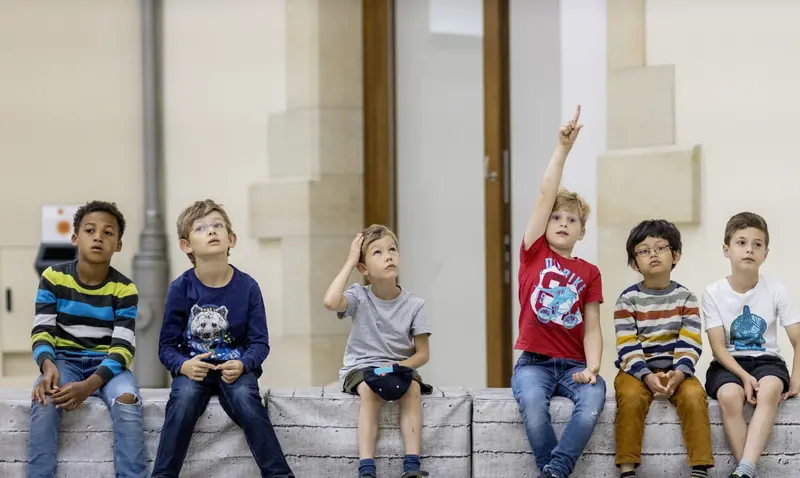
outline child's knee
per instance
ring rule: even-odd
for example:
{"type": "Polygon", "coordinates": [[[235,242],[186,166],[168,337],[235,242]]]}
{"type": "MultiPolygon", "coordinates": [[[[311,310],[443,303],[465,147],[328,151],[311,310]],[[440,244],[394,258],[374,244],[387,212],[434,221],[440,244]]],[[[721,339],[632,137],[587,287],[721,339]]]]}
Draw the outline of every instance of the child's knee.
{"type": "Polygon", "coordinates": [[[757,401],[760,403],[765,402],[777,405],[780,401],[781,396],[783,392],[784,386],[783,382],[780,378],[772,376],[768,376],[759,380],[759,388],[757,394],[757,401]]]}
{"type": "Polygon", "coordinates": [[[733,383],[728,383],[719,388],[716,395],[717,401],[723,412],[727,413],[740,412],[743,408],[745,396],[743,387],[733,383]]]}
{"type": "Polygon", "coordinates": [[[115,402],[120,404],[133,405],[138,403],[139,401],[137,396],[131,393],[123,393],[115,398],[115,402]]]}
{"type": "Polygon", "coordinates": [[[357,392],[361,400],[362,405],[379,405],[382,400],[365,382],[361,382],[357,387],[357,392]]]}

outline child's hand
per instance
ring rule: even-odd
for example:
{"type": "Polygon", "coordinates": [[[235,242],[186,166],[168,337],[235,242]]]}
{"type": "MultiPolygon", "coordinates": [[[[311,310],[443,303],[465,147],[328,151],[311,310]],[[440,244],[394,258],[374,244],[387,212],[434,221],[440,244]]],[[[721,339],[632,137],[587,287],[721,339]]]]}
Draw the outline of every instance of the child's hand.
{"type": "Polygon", "coordinates": [[[790,382],[789,390],[786,393],[782,394],[782,400],[786,400],[786,399],[794,397],[800,394],[800,379],[795,379],[793,378],[790,382]]]}
{"type": "Polygon", "coordinates": [[[350,250],[347,262],[351,267],[355,267],[358,263],[360,258],[361,252],[361,246],[363,242],[363,237],[362,233],[358,233],[354,239],[351,244],[350,250]]]}
{"type": "Polygon", "coordinates": [[[229,360],[217,366],[215,370],[220,370],[222,373],[222,378],[225,383],[231,384],[235,382],[241,375],[244,371],[245,368],[243,362],[236,360],[229,360]]]}
{"type": "Polygon", "coordinates": [[[54,363],[50,360],[45,360],[42,367],[42,378],[34,388],[32,392],[32,400],[37,400],[41,405],[46,405],[46,396],[54,393],[59,390],[58,384],[60,383],[60,374],[54,363]]]}
{"type": "Polygon", "coordinates": [[[573,379],[576,383],[583,384],[589,383],[593,385],[596,383],[596,378],[597,374],[588,368],[587,368],[582,371],[578,373],[573,374],[573,379]]]}
{"type": "Polygon", "coordinates": [[[743,379],[744,389],[745,393],[747,402],[753,404],[751,405],[756,405],[757,401],[757,394],[759,386],[758,381],[752,375],[748,375],[743,379]]]}
{"type": "Polygon", "coordinates": [[[583,125],[578,123],[582,106],[578,105],[573,118],[559,129],[559,145],[564,147],[571,148],[579,133],[579,132],[583,125]]]}
{"type": "Polygon", "coordinates": [[[669,396],[668,390],[664,383],[667,379],[667,375],[662,372],[656,373],[650,373],[646,375],[643,380],[650,390],[654,395],[660,395],[669,396]]]}
{"type": "Polygon", "coordinates": [[[206,352],[206,353],[198,355],[186,361],[181,365],[180,372],[183,375],[195,381],[200,382],[206,377],[209,371],[216,369],[216,366],[202,361],[203,359],[211,357],[212,352],[206,352]]]}
{"type": "Polygon", "coordinates": [[[684,372],[677,370],[670,370],[666,375],[668,381],[665,388],[669,397],[673,395],[679,386],[684,380],[685,376],[684,372]]]}
{"type": "Polygon", "coordinates": [[[53,394],[53,401],[57,407],[66,411],[73,411],[85,401],[95,391],[86,379],[82,381],[69,383],[53,394]]]}

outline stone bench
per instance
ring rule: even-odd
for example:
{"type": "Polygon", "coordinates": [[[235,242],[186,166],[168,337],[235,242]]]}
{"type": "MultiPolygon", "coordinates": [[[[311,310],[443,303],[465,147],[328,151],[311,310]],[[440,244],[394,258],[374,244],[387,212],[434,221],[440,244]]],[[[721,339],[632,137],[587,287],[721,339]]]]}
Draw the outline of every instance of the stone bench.
{"type": "MultiPolygon", "coordinates": [[[[299,477],[332,477],[355,476],[359,460],[357,436],[358,398],[341,392],[339,387],[288,390],[274,389],[268,393],[268,408],[275,430],[295,474],[299,477]]],[[[431,395],[423,396],[422,460],[425,469],[434,477],[448,478],[469,477],[471,472],[471,398],[466,390],[458,388],[435,389],[431,395]]],[[[403,447],[399,424],[399,405],[395,402],[384,404],[380,421],[380,430],[376,450],[376,462],[380,476],[399,476],[402,466],[403,447]]]]}
{"type": "MultiPolygon", "coordinates": [[[[537,468],[526,437],[517,404],[510,389],[483,389],[470,391],[473,397],[473,430],[473,478],[515,477],[536,477],[537,468]]],[[[689,476],[689,468],[686,462],[686,452],[675,407],[665,400],[654,400],[647,417],[643,445],[642,463],[637,476],[651,478],[689,476]]],[[[758,467],[759,476],[771,478],[796,477],[800,474],[800,399],[792,399],[781,405],[771,439],[758,467]]],[[[584,455],[579,459],[573,476],[616,477],[620,474],[614,463],[615,447],[614,427],[616,408],[614,396],[610,395],[584,455]]],[[[709,406],[713,448],[715,456],[715,469],[712,476],[728,476],[735,467],[735,461],[726,443],[719,406],[715,401],[710,401],[709,406]]],[[[551,416],[557,436],[561,434],[572,412],[572,401],[558,397],[551,401],[551,416]]],[[[749,423],[754,407],[747,405],[745,415],[749,423]]]]}

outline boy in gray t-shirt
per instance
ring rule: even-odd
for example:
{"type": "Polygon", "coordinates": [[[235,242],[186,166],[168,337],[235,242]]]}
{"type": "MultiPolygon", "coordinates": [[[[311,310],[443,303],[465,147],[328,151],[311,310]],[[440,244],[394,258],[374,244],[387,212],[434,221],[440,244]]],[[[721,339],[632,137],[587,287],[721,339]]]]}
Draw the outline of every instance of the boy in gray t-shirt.
{"type": "Polygon", "coordinates": [[[400,411],[400,425],[405,451],[402,477],[429,476],[420,466],[422,415],[421,394],[431,392],[432,388],[423,382],[416,370],[429,361],[429,328],[423,300],[406,291],[397,284],[400,260],[396,236],[388,227],[380,225],[372,225],[356,236],[352,243],[347,261],[326,292],[324,304],[327,309],[337,312],[339,318],[352,317],[353,323],[344,354],[344,365],[340,371],[340,378],[345,392],[358,395],[361,399],[358,422],[359,457],[359,477],[377,477],[374,455],[378,431],[379,412],[383,401],[364,381],[365,372],[380,367],[396,365],[413,369],[413,380],[407,392],[399,399],[400,411]],[[370,285],[353,284],[345,291],[346,284],[354,267],[369,279],[370,285]]]}

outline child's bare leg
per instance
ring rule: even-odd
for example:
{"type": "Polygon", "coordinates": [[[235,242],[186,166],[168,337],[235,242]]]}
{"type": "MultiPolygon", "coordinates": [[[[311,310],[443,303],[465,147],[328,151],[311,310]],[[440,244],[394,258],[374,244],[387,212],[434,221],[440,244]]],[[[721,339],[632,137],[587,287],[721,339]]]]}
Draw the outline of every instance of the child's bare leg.
{"type": "Polygon", "coordinates": [[[361,400],[358,419],[358,434],[359,450],[360,460],[374,458],[377,437],[378,435],[378,423],[381,406],[383,401],[378,395],[373,392],[365,382],[361,382],[356,388],[361,400]]]}
{"type": "Polygon", "coordinates": [[[759,388],[757,394],[757,404],[747,432],[742,458],[753,464],[757,464],[771,434],[783,390],[783,382],[776,376],[767,376],[759,380],[759,388]]]}
{"type": "Polygon", "coordinates": [[[726,383],[720,387],[717,393],[717,400],[722,412],[723,422],[723,426],[728,444],[738,463],[742,458],[747,437],[747,425],[744,418],[743,411],[745,399],[744,388],[736,383],[726,383]]]}
{"type": "Polygon", "coordinates": [[[400,410],[400,426],[406,455],[419,455],[421,450],[422,407],[421,402],[421,390],[418,382],[413,380],[406,394],[399,400],[400,410]]]}

